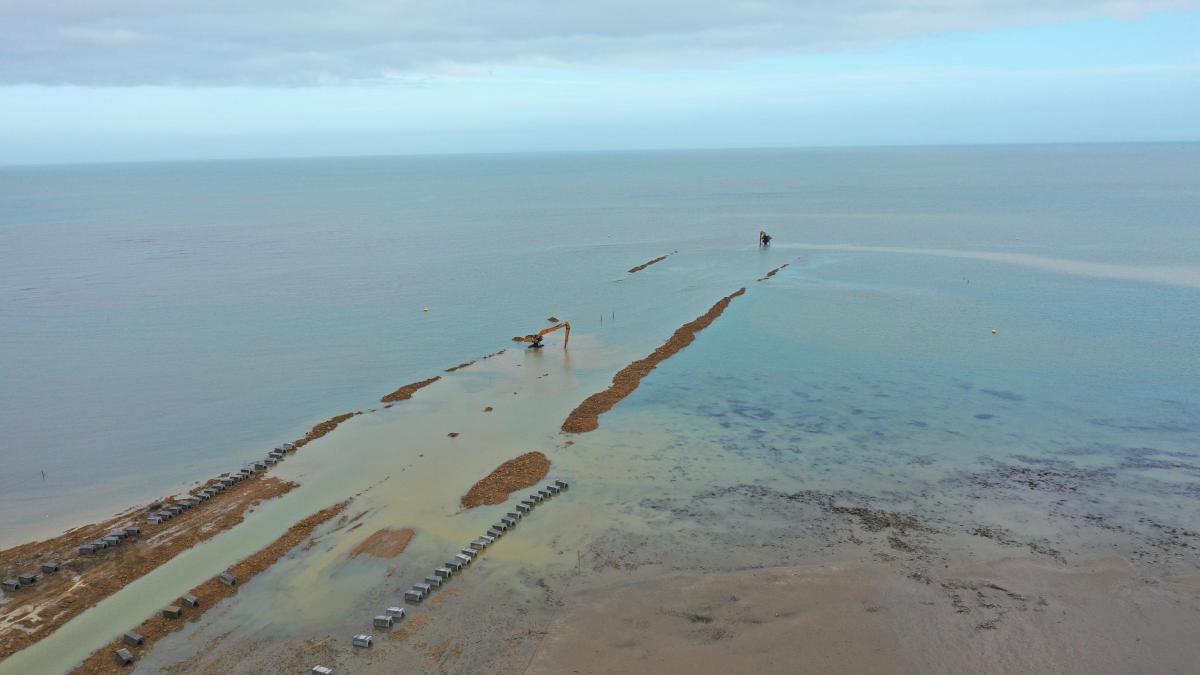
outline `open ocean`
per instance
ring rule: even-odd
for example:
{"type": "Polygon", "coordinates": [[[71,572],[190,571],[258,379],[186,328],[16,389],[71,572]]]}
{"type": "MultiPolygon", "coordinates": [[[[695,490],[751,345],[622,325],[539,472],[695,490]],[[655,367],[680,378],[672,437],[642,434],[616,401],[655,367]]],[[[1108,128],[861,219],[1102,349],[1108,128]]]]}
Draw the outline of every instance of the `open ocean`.
{"type": "MultiPolygon", "coordinates": [[[[610,417],[659,424],[670,409],[687,415],[710,443],[750,419],[761,436],[828,435],[821,469],[846,487],[865,490],[897,479],[874,463],[855,462],[897,452],[921,455],[923,478],[985,456],[1046,453],[1082,446],[1196,452],[1200,439],[1200,144],[593,153],[202,162],[0,168],[0,545],[10,545],[96,519],[235,466],[338,412],[366,408],[395,387],[506,346],[553,314],[573,322],[576,336],[616,355],[638,357],[720,297],[784,262],[793,263],[755,298],[748,296],[610,417]],[[626,268],[677,249],[669,260],[627,279],[626,268]],[[759,228],[776,236],[770,251],[754,247],[759,228]]],[[[1166,469],[1142,469],[1119,483],[1138,492],[1181,479],[1166,469]]],[[[755,440],[740,452],[777,452],[755,440]]],[[[622,364],[615,357],[599,382],[622,364]]]]}

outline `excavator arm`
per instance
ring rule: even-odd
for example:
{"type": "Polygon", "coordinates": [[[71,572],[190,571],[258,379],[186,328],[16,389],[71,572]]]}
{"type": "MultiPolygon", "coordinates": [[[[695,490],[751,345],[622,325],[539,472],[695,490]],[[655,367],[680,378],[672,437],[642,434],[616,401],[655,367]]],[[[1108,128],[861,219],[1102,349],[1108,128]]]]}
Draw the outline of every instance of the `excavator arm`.
{"type": "Polygon", "coordinates": [[[513,342],[525,343],[529,343],[533,346],[539,347],[543,337],[548,334],[561,329],[565,329],[564,342],[564,349],[566,349],[569,339],[571,328],[569,322],[564,322],[554,326],[544,329],[537,333],[524,336],[513,337],[513,342]]]}

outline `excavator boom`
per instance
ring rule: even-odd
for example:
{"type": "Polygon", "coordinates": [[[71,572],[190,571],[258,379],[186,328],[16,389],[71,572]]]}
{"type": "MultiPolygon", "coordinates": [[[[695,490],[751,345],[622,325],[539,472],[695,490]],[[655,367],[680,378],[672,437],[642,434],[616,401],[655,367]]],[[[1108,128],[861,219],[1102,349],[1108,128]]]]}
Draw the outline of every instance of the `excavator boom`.
{"type": "Polygon", "coordinates": [[[561,329],[565,329],[564,342],[564,349],[566,349],[569,341],[571,327],[569,322],[563,322],[553,326],[542,330],[537,333],[524,336],[513,337],[513,342],[525,343],[529,343],[533,346],[540,347],[541,340],[546,335],[561,329]]]}

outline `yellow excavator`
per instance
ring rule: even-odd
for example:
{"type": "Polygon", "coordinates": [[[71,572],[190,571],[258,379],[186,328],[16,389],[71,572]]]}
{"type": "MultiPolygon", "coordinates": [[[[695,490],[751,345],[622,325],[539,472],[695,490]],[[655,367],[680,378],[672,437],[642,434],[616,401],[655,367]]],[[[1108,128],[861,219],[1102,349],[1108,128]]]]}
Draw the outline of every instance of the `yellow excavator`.
{"type": "Polygon", "coordinates": [[[564,349],[566,349],[569,339],[571,327],[569,322],[563,322],[554,326],[544,329],[537,333],[524,336],[513,337],[512,341],[522,343],[529,343],[528,349],[539,349],[543,347],[543,339],[545,335],[561,329],[565,329],[564,342],[564,349]]]}

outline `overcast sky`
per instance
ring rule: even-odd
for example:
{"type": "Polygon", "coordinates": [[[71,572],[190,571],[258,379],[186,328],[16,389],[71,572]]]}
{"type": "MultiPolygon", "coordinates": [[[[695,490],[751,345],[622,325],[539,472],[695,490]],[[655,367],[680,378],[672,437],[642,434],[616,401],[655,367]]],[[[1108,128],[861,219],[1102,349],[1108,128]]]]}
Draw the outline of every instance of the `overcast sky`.
{"type": "Polygon", "coordinates": [[[710,2],[703,0],[576,1],[203,0],[0,0],[0,164],[186,158],[637,148],[1089,141],[1200,140],[1200,1],[892,0],[710,2]]]}

